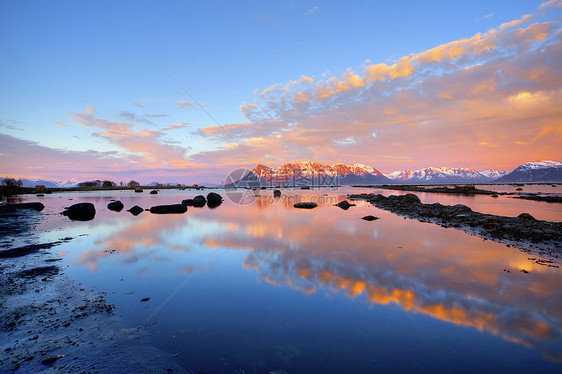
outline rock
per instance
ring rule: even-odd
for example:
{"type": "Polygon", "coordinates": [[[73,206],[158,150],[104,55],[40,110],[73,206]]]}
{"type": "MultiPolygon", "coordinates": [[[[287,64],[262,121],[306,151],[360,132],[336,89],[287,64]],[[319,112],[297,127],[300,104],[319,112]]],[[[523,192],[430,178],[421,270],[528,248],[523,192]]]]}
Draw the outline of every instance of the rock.
{"type": "Polygon", "coordinates": [[[158,194],[158,191],[156,190],[152,190],[151,192],[150,190],[150,194],[158,194]]]}
{"type": "Polygon", "coordinates": [[[196,207],[201,207],[205,206],[206,202],[206,198],[204,196],[200,195],[193,197],[193,206],[196,207]]]}
{"type": "Polygon", "coordinates": [[[120,201],[113,201],[108,204],[107,207],[109,210],[117,212],[120,212],[124,207],[123,203],[120,201]]]}
{"type": "Polygon", "coordinates": [[[407,195],[403,196],[402,200],[404,203],[412,205],[413,204],[420,204],[421,202],[418,196],[414,194],[405,194],[407,195]]]}
{"type": "Polygon", "coordinates": [[[40,212],[44,209],[44,205],[42,203],[38,202],[32,202],[28,203],[10,204],[0,205],[0,210],[4,210],[13,211],[21,209],[32,209],[40,212]]]}
{"type": "Polygon", "coordinates": [[[69,218],[69,219],[79,221],[87,221],[92,220],[95,216],[96,211],[94,205],[91,203],[85,202],[87,203],[80,203],[72,205],[66,210],[61,213],[69,218]]]}
{"type": "Polygon", "coordinates": [[[273,191],[273,195],[276,199],[277,198],[281,197],[281,191],[279,190],[275,190],[273,191]]]}
{"type": "Polygon", "coordinates": [[[150,300],[149,296],[148,298],[144,298],[139,301],[143,302],[146,302],[150,300]]]}
{"type": "Polygon", "coordinates": [[[372,221],[380,219],[381,218],[373,216],[371,215],[367,215],[369,216],[365,216],[360,219],[362,219],[368,221],[372,221]]]}
{"type": "Polygon", "coordinates": [[[535,220],[535,218],[531,215],[528,213],[520,213],[522,214],[518,215],[518,218],[520,218],[528,220],[535,220]]]}
{"type": "Polygon", "coordinates": [[[524,189],[520,188],[516,188],[516,191],[521,191],[524,189]]]}
{"type": "Polygon", "coordinates": [[[317,207],[317,204],[313,202],[302,202],[300,203],[295,203],[293,206],[293,207],[303,209],[312,209],[317,207]]]}
{"type": "Polygon", "coordinates": [[[44,194],[38,194],[35,196],[40,197],[44,197],[44,194]]]}
{"type": "Polygon", "coordinates": [[[150,212],[154,214],[182,214],[186,212],[187,210],[187,206],[182,204],[171,204],[169,205],[162,205],[154,206],[150,208],[150,212]]]}
{"type": "Polygon", "coordinates": [[[135,188],[134,192],[138,193],[142,193],[143,191],[143,189],[139,187],[135,188]]]}
{"type": "Polygon", "coordinates": [[[222,205],[221,204],[223,200],[222,196],[216,193],[212,192],[210,192],[207,196],[207,204],[209,208],[214,208],[220,205],[222,205]]]}
{"type": "Polygon", "coordinates": [[[44,365],[51,365],[59,359],[65,357],[65,355],[55,355],[57,356],[52,356],[44,359],[40,362],[44,365]]]}
{"type": "Polygon", "coordinates": [[[182,204],[186,206],[193,206],[193,199],[184,199],[186,200],[182,200],[182,204]]]}
{"type": "Polygon", "coordinates": [[[344,200],[336,204],[333,205],[338,207],[344,210],[348,210],[350,206],[356,206],[356,204],[351,204],[346,200],[344,200]]]}
{"type": "Polygon", "coordinates": [[[493,198],[497,198],[500,197],[496,194],[492,194],[491,197],[493,198]]]}
{"type": "Polygon", "coordinates": [[[132,215],[136,216],[143,212],[144,210],[144,209],[137,205],[134,206],[128,210],[132,215]]]}

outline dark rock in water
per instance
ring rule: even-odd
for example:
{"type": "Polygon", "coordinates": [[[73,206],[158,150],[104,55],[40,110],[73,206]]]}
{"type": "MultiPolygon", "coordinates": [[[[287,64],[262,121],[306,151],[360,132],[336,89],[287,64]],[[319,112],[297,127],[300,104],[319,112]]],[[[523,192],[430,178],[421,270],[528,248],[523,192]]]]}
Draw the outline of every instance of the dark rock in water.
{"type": "Polygon", "coordinates": [[[123,203],[120,201],[113,201],[108,204],[107,207],[109,210],[117,212],[120,212],[124,207],[123,203]]]}
{"type": "Polygon", "coordinates": [[[129,212],[135,216],[136,216],[143,212],[144,210],[144,209],[137,205],[134,206],[127,211],[129,212]]]}
{"type": "Polygon", "coordinates": [[[146,302],[150,300],[150,298],[144,298],[139,301],[143,302],[146,302]]]}
{"type": "Polygon", "coordinates": [[[528,213],[522,213],[517,217],[520,218],[528,220],[535,220],[535,218],[531,215],[528,213]]]}
{"type": "Polygon", "coordinates": [[[356,204],[352,204],[347,201],[348,200],[344,200],[336,204],[333,205],[338,207],[344,210],[348,210],[350,206],[356,206],[356,204]]]}
{"type": "Polygon", "coordinates": [[[312,209],[317,207],[317,204],[313,202],[302,202],[300,203],[295,203],[293,206],[293,207],[303,209],[312,209]]]}
{"type": "Polygon", "coordinates": [[[213,208],[217,207],[221,204],[223,200],[222,196],[216,193],[212,192],[210,192],[207,196],[207,204],[209,208],[213,208]]]}
{"type": "Polygon", "coordinates": [[[44,209],[44,205],[42,203],[38,202],[32,202],[28,203],[10,204],[0,205],[0,210],[3,211],[15,211],[21,209],[30,209],[35,210],[40,212],[44,209]]]}
{"type": "Polygon", "coordinates": [[[150,190],[150,194],[158,194],[158,191],[156,190],[152,190],[151,192],[150,190]]]}
{"type": "Polygon", "coordinates": [[[51,365],[55,362],[60,358],[62,358],[66,356],[64,355],[57,355],[55,356],[49,357],[42,360],[41,363],[44,365],[51,365]]]}
{"type": "Polygon", "coordinates": [[[193,206],[193,199],[184,199],[186,200],[182,200],[182,204],[186,206],[193,206]]]}
{"type": "Polygon", "coordinates": [[[516,188],[516,191],[521,191],[524,189],[520,188],[516,188]]]}
{"type": "Polygon", "coordinates": [[[44,194],[38,194],[35,196],[40,197],[44,197],[44,194]]]}
{"type": "Polygon", "coordinates": [[[143,191],[143,189],[139,187],[137,188],[135,188],[134,192],[138,193],[142,193],[143,191]]]}
{"type": "Polygon", "coordinates": [[[95,216],[96,211],[94,205],[91,203],[80,203],[69,206],[67,210],[61,213],[66,216],[72,220],[81,221],[85,221],[92,220],[95,216]]]}
{"type": "Polygon", "coordinates": [[[305,189],[309,190],[312,188],[309,186],[303,186],[300,188],[304,190],[305,189]]]}
{"type": "Polygon", "coordinates": [[[496,194],[491,195],[492,198],[496,198],[500,197],[496,194]]]}
{"type": "Polygon", "coordinates": [[[277,198],[277,197],[281,197],[281,191],[279,190],[274,190],[273,192],[273,196],[277,198]]]}
{"type": "Polygon", "coordinates": [[[188,207],[182,204],[171,204],[169,205],[164,205],[154,206],[150,208],[150,212],[154,214],[181,214],[186,212],[188,207]]]}
{"type": "Polygon", "coordinates": [[[373,216],[371,215],[367,215],[369,216],[365,216],[360,219],[362,219],[368,221],[372,221],[380,219],[381,218],[373,216]]]}
{"type": "Polygon", "coordinates": [[[205,197],[201,195],[199,195],[193,198],[193,206],[196,207],[201,207],[205,206],[206,202],[207,202],[205,197]]]}
{"type": "Polygon", "coordinates": [[[21,271],[17,274],[21,277],[33,277],[58,274],[59,271],[58,267],[54,266],[46,266],[42,267],[38,267],[21,271]]]}

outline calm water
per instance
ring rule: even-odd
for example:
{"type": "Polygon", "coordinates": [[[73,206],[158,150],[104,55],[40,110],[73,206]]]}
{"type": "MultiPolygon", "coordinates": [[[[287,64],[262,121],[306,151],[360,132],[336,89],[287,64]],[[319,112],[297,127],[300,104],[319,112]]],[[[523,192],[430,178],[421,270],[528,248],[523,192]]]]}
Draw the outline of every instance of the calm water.
{"type": "MultiPolygon", "coordinates": [[[[161,191],[160,195],[136,194],[128,191],[55,194],[42,198],[48,213],[58,213],[63,206],[83,201],[93,202],[98,212],[93,222],[70,222],[66,217],[52,214],[38,227],[42,242],[69,236],[76,239],[55,248],[68,266],[66,273],[93,288],[107,292],[109,301],[117,305],[127,326],[148,325],[155,345],[177,358],[186,368],[214,373],[285,371],[289,373],[394,372],[561,372],[562,366],[562,269],[537,265],[526,253],[450,229],[399,217],[361,202],[347,211],[330,206],[350,193],[371,192],[367,189],[342,188],[322,191],[288,190],[280,200],[270,198],[271,191],[262,191],[251,204],[240,206],[228,200],[216,209],[190,207],[185,215],[153,215],[147,212],[135,217],[124,211],[117,213],[105,209],[111,198],[120,199],[127,209],[136,204],[146,208],[156,204],[176,203],[196,193],[188,191],[161,191]],[[319,208],[309,211],[293,209],[292,205],[297,198],[320,202],[319,208]],[[359,219],[369,213],[382,219],[370,223],[359,219]]],[[[538,218],[562,221],[560,206],[546,203],[484,196],[468,197],[448,195],[419,194],[424,202],[461,203],[488,213],[516,215],[526,210],[538,218]]]]}

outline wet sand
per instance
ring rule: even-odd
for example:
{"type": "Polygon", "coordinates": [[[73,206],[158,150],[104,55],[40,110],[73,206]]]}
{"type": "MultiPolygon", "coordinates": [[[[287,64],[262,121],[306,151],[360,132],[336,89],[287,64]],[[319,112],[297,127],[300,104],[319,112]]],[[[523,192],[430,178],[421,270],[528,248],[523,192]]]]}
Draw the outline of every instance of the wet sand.
{"type": "Polygon", "coordinates": [[[92,373],[161,373],[186,372],[172,357],[152,346],[145,325],[130,329],[125,329],[115,307],[107,303],[104,294],[91,290],[66,276],[60,260],[51,252],[60,244],[73,238],[63,238],[53,243],[33,243],[33,229],[41,218],[41,213],[27,211],[15,213],[3,213],[0,221],[0,372],[14,372],[31,373],[46,372],[69,373],[83,372],[92,373]]]}

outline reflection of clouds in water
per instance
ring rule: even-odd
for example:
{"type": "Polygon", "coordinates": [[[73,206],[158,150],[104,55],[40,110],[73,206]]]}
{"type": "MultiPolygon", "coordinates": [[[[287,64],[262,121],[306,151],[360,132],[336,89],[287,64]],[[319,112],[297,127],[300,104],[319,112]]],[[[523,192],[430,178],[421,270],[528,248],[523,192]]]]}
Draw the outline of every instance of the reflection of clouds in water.
{"type": "Polygon", "coordinates": [[[288,286],[307,294],[321,290],[328,292],[343,292],[352,299],[362,295],[371,302],[381,304],[397,303],[407,310],[425,314],[444,321],[471,327],[500,336],[506,340],[537,349],[551,360],[562,361],[562,296],[558,287],[560,276],[558,269],[545,268],[529,261],[525,253],[454,231],[389,215],[376,223],[376,228],[371,224],[358,221],[354,230],[349,230],[350,219],[357,218],[345,212],[324,210],[315,212],[314,218],[342,243],[365,268],[358,267],[349,254],[342,251],[324,231],[313,227],[310,217],[270,212],[255,217],[247,227],[246,234],[252,238],[227,237],[213,240],[213,246],[246,249],[249,241],[255,249],[246,255],[243,266],[258,273],[258,279],[279,286],[288,286]],[[532,273],[525,275],[518,273],[523,266],[532,273]],[[511,273],[504,272],[503,268],[510,269],[511,273]],[[373,240],[374,232],[379,237],[373,240]]]}

